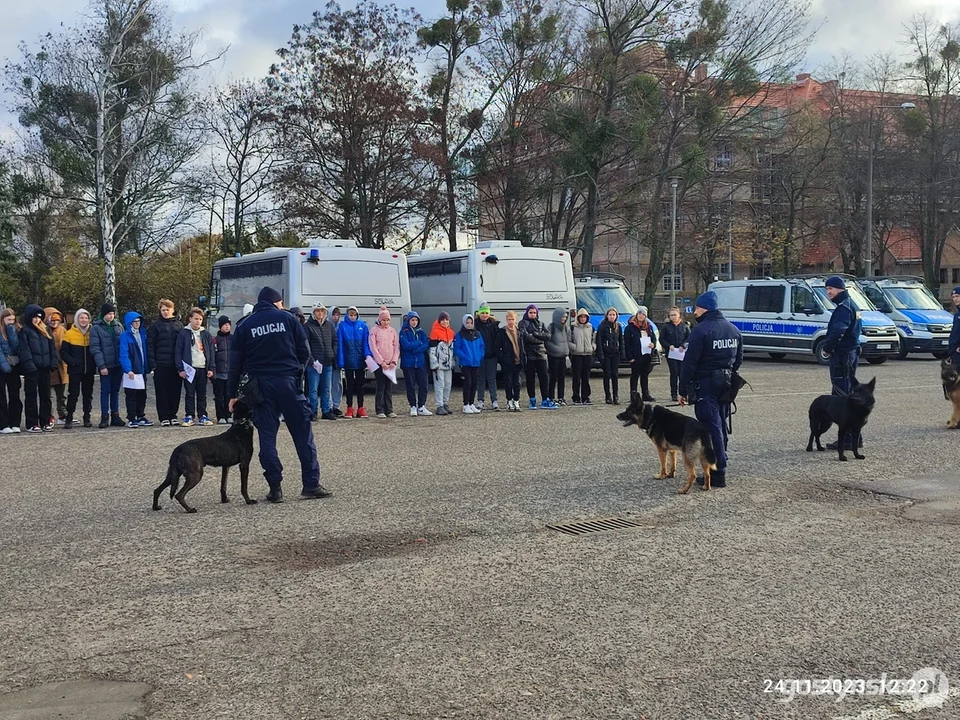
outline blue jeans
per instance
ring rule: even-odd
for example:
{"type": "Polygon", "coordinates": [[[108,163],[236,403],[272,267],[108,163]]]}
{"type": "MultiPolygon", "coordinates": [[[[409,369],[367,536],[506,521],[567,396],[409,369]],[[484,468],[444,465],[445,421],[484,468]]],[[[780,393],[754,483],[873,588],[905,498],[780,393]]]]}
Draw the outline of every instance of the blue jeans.
{"type": "Polygon", "coordinates": [[[343,396],[343,384],[342,369],[331,367],[331,409],[339,408],[342,402],[343,396]]]}
{"type": "Polygon", "coordinates": [[[120,366],[113,368],[109,368],[109,375],[100,375],[100,395],[101,415],[106,416],[112,414],[119,415],[119,395],[122,383],[123,372],[120,366]]]}
{"type": "Polygon", "coordinates": [[[307,391],[307,396],[314,415],[318,414],[318,407],[321,414],[329,413],[331,409],[331,383],[334,372],[332,366],[324,365],[320,374],[312,366],[308,366],[306,371],[307,391]]]}

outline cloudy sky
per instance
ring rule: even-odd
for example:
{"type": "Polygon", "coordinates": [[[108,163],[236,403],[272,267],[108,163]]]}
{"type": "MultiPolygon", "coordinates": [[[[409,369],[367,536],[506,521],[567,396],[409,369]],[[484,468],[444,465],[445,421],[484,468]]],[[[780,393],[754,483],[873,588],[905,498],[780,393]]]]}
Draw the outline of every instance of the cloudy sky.
{"type": "MultiPolygon", "coordinates": [[[[275,50],[284,45],[289,38],[293,24],[309,22],[313,10],[323,8],[322,0],[170,0],[176,22],[186,29],[203,31],[202,49],[210,53],[229,45],[229,50],[217,68],[215,80],[264,75],[273,59],[275,50]]],[[[941,21],[960,21],[960,0],[812,0],[814,24],[823,24],[810,51],[803,70],[814,72],[845,50],[860,58],[887,49],[903,36],[903,26],[914,12],[926,12],[941,21]]],[[[7,0],[4,4],[3,21],[0,25],[0,58],[15,58],[21,41],[32,44],[40,34],[74,24],[87,6],[89,0],[7,0]]],[[[426,18],[436,17],[444,8],[444,0],[416,0],[414,6],[426,18]]],[[[6,110],[7,98],[0,112],[0,137],[9,134],[12,117],[6,110]]],[[[341,3],[349,6],[350,0],[341,3]]]]}

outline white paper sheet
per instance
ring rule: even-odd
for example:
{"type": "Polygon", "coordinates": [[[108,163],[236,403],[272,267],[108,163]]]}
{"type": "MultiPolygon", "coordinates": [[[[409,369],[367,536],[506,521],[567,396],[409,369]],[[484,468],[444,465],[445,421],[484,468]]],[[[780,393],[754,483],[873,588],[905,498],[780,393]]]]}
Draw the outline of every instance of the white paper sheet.
{"type": "Polygon", "coordinates": [[[651,354],[652,350],[649,335],[644,332],[641,335],[640,346],[641,344],[641,352],[643,355],[647,355],[651,354]]]}
{"type": "Polygon", "coordinates": [[[368,371],[374,373],[379,367],[375,360],[370,356],[366,356],[365,360],[365,364],[368,371]]]}
{"type": "Polygon", "coordinates": [[[145,380],[143,374],[135,374],[133,378],[130,378],[129,374],[125,373],[123,376],[122,386],[126,389],[130,389],[141,390],[145,389],[145,380]]]}
{"type": "Polygon", "coordinates": [[[397,384],[396,368],[384,369],[383,372],[384,376],[388,378],[393,384],[397,384]]]}
{"type": "Polygon", "coordinates": [[[322,373],[323,366],[322,365],[319,361],[315,360],[314,361],[312,365],[313,369],[319,374],[323,374],[322,373]]]}
{"type": "Polygon", "coordinates": [[[685,356],[685,349],[681,347],[679,348],[674,348],[668,352],[668,359],[671,359],[683,361],[685,356]]]}
{"type": "Polygon", "coordinates": [[[192,383],[194,380],[196,374],[196,370],[190,365],[184,361],[182,363],[186,381],[192,383]]]}

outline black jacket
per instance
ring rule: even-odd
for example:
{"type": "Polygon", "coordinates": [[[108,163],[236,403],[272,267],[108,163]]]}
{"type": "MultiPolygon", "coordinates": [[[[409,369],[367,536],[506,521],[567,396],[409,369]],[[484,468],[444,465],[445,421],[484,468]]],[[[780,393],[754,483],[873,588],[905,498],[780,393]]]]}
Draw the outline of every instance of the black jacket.
{"type": "Polygon", "coordinates": [[[500,326],[499,321],[491,317],[484,322],[475,317],[475,327],[479,332],[484,342],[484,359],[491,359],[497,357],[495,346],[498,332],[500,326]]]}
{"type": "Polygon", "coordinates": [[[334,366],[338,350],[338,341],[336,328],[328,318],[321,324],[314,316],[307,320],[304,327],[306,331],[310,349],[311,356],[323,366],[334,366]]]}
{"type": "Polygon", "coordinates": [[[215,360],[215,379],[220,380],[227,380],[229,371],[229,355],[232,338],[232,334],[222,334],[218,331],[217,335],[212,337],[215,360]]]}
{"type": "Polygon", "coordinates": [[[681,321],[678,325],[674,325],[672,322],[668,321],[660,327],[660,336],[659,340],[661,348],[664,354],[668,354],[670,346],[677,348],[686,345],[691,331],[690,326],[685,322],[681,321]]]}
{"type": "Polygon", "coordinates": [[[519,332],[521,341],[525,349],[525,354],[527,359],[532,360],[546,359],[547,355],[545,346],[545,342],[551,339],[551,332],[540,319],[531,320],[525,316],[517,325],[519,332]]]}
{"type": "Polygon", "coordinates": [[[527,360],[526,347],[518,329],[518,345],[520,353],[520,362],[516,363],[513,346],[508,336],[506,326],[498,328],[494,342],[494,351],[501,367],[508,368],[516,366],[523,367],[527,360]]]}
{"type": "Polygon", "coordinates": [[[20,330],[19,337],[21,366],[25,374],[35,372],[50,371],[56,368],[58,363],[56,350],[53,338],[44,336],[33,325],[27,325],[20,330]]]}
{"type": "MultiPolygon", "coordinates": [[[[626,347],[626,354],[628,359],[636,361],[641,361],[643,357],[641,345],[642,335],[643,331],[632,322],[628,322],[626,330],[624,332],[624,343],[626,347]]],[[[649,338],[648,342],[653,342],[655,346],[657,341],[657,336],[649,322],[645,331],[648,333],[649,338]]]]}
{"type": "Polygon", "coordinates": [[[177,337],[179,333],[185,326],[176,318],[165,319],[160,317],[147,328],[147,349],[149,357],[154,361],[154,367],[176,368],[175,360],[177,337]]]}
{"type": "Polygon", "coordinates": [[[621,353],[621,345],[623,341],[623,330],[618,320],[612,323],[605,319],[598,325],[596,343],[598,357],[619,357],[621,353]]]}

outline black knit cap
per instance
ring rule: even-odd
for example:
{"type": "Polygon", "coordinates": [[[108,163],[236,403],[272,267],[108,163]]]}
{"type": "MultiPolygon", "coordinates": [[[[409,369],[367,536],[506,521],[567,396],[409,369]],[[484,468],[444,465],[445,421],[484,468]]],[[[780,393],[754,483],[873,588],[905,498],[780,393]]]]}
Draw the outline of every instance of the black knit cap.
{"type": "Polygon", "coordinates": [[[266,302],[274,304],[283,300],[282,295],[275,289],[266,285],[260,292],[258,296],[258,302],[266,302]]]}
{"type": "Polygon", "coordinates": [[[100,314],[101,318],[107,314],[115,312],[115,306],[110,303],[104,303],[101,308],[100,314]]]}
{"type": "Polygon", "coordinates": [[[218,327],[222,327],[222,326],[231,322],[230,318],[225,315],[223,315],[218,318],[218,327]]]}

